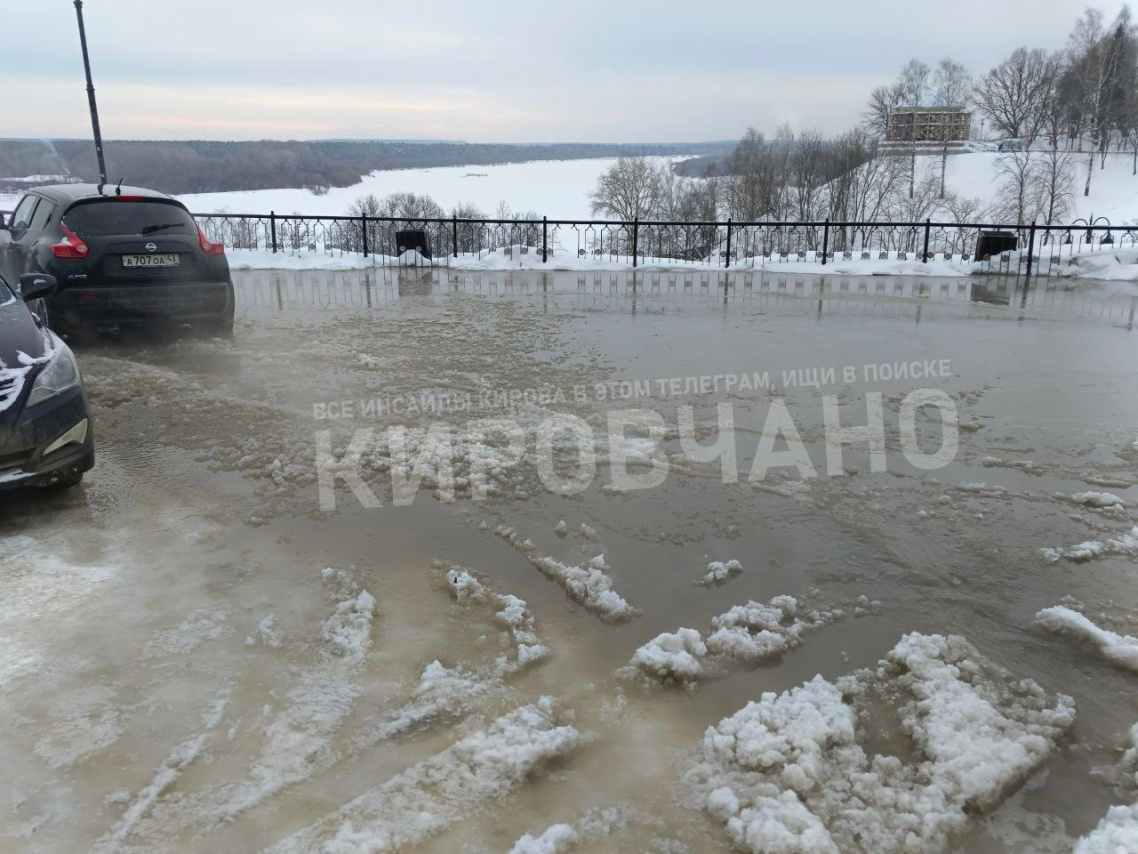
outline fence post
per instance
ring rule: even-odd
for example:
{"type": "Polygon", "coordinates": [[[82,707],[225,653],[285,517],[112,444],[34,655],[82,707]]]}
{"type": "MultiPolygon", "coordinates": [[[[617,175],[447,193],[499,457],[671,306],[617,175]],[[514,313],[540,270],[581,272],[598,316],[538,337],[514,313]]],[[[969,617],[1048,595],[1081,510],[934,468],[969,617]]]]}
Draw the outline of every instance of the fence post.
{"type": "Polygon", "coordinates": [[[457,222],[457,213],[452,214],[452,254],[454,258],[458,259],[458,245],[457,222]]]}
{"type": "Polygon", "coordinates": [[[1036,222],[1034,219],[1029,230],[1029,241],[1025,281],[1025,288],[1030,284],[1030,280],[1032,273],[1036,226],[1036,222]]]}
{"type": "Polygon", "coordinates": [[[635,269],[637,267],[638,259],[638,235],[639,223],[638,216],[634,218],[633,226],[632,245],[632,264],[635,269]]]}
{"type": "Polygon", "coordinates": [[[275,211],[271,211],[270,214],[271,242],[272,253],[277,253],[277,243],[276,226],[275,211]]]}
{"type": "Polygon", "coordinates": [[[830,219],[827,217],[824,223],[824,231],[822,255],[822,265],[825,266],[827,262],[828,248],[828,242],[830,219]]]}
{"type": "Polygon", "coordinates": [[[926,220],[924,234],[924,247],[922,255],[922,263],[927,263],[928,259],[928,253],[931,221],[928,217],[926,220]]]}
{"type": "Polygon", "coordinates": [[[363,248],[363,255],[366,259],[369,254],[367,223],[367,215],[362,215],[360,216],[363,240],[362,242],[363,248]]]}
{"type": "Polygon", "coordinates": [[[726,252],[725,269],[729,268],[731,257],[731,243],[733,222],[730,216],[727,222],[726,239],[726,252]]]}
{"type": "Polygon", "coordinates": [[[547,217],[543,215],[542,252],[542,258],[543,264],[547,262],[548,253],[547,248],[547,217]]]}

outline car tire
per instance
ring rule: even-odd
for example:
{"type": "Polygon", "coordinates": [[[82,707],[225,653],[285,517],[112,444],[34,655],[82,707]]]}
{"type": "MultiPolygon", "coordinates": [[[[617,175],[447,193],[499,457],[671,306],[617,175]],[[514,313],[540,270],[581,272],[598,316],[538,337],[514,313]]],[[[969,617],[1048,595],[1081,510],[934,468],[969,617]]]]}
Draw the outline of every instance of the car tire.
{"type": "Polygon", "coordinates": [[[200,331],[211,337],[219,337],[226,338],[232,336],[234,328],[234,319],[231,317],[223,318],[205,323],[199,325],[200,331]]]}
{"type": "Polygon", "coordinates": [[[201,330],[207,334],[217,337],[228,337],[232,336],[234,329],[234,310],[231,304],[226,312],[217,318],[200,324],[201,330]]]}

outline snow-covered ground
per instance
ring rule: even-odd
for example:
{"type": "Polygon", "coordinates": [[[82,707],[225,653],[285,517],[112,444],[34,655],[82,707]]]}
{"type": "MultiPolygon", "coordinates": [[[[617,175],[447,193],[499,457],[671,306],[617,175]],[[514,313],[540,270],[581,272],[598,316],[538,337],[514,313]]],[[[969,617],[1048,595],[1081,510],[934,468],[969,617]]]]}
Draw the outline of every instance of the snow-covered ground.
{"type": "MultiPolygon", "coordinates": [[[[494,216],[500,202],[506,202],[512,211],[532,211],[552,219],[592,219],[587,195],[595,188],[598,179],[615,160],[610,158],[591,159],[375,171],[353,186],[331,189],[322,196],[303,189],[283,189],[182,195],[180,199],[195,213],[219,212],[260,214],[274,211],[278,214],[343,215],[354,201],[369,194],[382,198],[397,191],[429,195],[446,210],[463,203],[473,203],[488,216],[494,216]]],[[[684,158],[657,158],[672,161],[684,158]]]]}
{"type": "MultiPolygon", "coordinates": [[[[1071,212],[1062,222],[1067,223],[1083,218],[1106,216],[1112,225],[1126,225],[1138,222],[1138,176],[1133,174],[1133,156],[1125,153],[1108,153],[1104,169],[1100,169],[1100,159],[1095,156],[1090,195],[1083,195],[1087,171],[1087,153],[1068,152],[1074,181],[1071,199],[1071,212]]],[[[946,187],[960,196],[979,199],[989,207],[997,202],[1001,180],[998,161],[1004,155],[994,152],[976,152],[950,156],[947,162],[946,187]]],[[[918,170],[924,169],[939,175],[940,158],[933,156],[918,157],[918,170]]],[[[1032,158],[1045,156],[1042,152],[1032,152],[1032,158]]]]}

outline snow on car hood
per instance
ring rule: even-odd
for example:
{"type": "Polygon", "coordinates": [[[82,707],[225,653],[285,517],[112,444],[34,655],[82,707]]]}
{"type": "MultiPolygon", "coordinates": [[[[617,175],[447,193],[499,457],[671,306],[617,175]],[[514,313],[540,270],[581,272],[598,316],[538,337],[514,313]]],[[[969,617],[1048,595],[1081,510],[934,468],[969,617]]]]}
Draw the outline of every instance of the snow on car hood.
{"type": "Polygon", "coordinates": [[[24,385],[30,373],[36,368],[48,362],[55,355],[56,349],[51,335],[40,330],[42,344],[39,355],[31,355],[21,350],[16,350],[13,365],[0,358],[0,391],[9,391],[6,395],[0,393],[0,413],[4,412],[16,403],[21,397],[24,385]],[[6,384],[14,380],[11,389],[5,389],[6,384]]]}

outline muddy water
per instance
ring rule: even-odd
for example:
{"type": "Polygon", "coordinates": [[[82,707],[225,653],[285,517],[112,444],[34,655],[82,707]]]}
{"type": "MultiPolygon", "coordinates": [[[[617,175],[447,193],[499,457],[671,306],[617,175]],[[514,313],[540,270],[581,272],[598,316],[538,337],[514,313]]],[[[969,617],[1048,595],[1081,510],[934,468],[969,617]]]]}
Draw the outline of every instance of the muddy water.
{"type": "Polygon", "coordinates": [[[421,850],[507,851],[522,834],[621,804],[629,817],[608,839],[583,841],[579,850],[729,851],[727,837],[702,814],[680,807],[679,766],[704,730],[762,694],[874,664],[909,630],[963,634],[996,663],[1076,699],[1079,723],[1046,768],[956,842],[963,851],[1066,850],[1121,797],[1108,780],[1121,736],[1138,718],[1134,679],[1085,647],[1032,628],[1034,613],[1072,596],[1099,625],[1138,635],[1134,557],[1113,554],[1088,563],[1045,562],[1038,550],[1119,536],[1138,522],[1135,510],[1092,511],[1068,496],[1095,489],[1138,503],[1138,341],[1133,326],[1138,293],[1131,285],[1053,282],[1024,292],[1011,280],[568,273],[455,274],[442,270],[359,274],[237,273],[238,329],[229,342],[174,334],[105,340],[79,349],[99,440],[99,464],[82,487],[64,495],[6,495],[1,506],[0,649],[0,832],[4,850],[258,851],[310,825],[530,700],[554,695],[594,740],[539,770],[504,798],[455,803],[421,850]],[[390,471],[380,462],[362,475],[384,506],[365,509],[341,483],[336,509],[321,509],[315,484],[316,432],[327,430],[333,449],[347,448],[357,430],[511,417],[527,433],[553,413],[577,415],[602,437],[609,411],[634,407],[660,414],[671,472],[660,486],[620,492],[603,460],[585,491],[568,497],[545,490],[532,465],[505,466],[487,500],[438,501],[428,483],[408,506],[393,506],[390,471]],[[682,626],[703,630],[730,606],[786,593],[815,608],[876,599],[881,607],[828,625],[780,660],[687,690],[643,691],[612,676],[642,642],[682,626]],[[468,566],[496,591],[525,599],[549,658],[436,710],[390,738],[367,737],[407,704],[427,663],[482,672],[502,650],[498,628],[486,614],[453,601],[434,560],[468,566]],[[895,426],[901,398],[925,385],[950,395],[965,426],[952,464],[926,473],[904,460],[895,426]],[[614,589],[638,614],[615,625],[582,606],[488,526],[509,525],[540,554],[573,566],[603,552],[614,589]],[[827,477],[821,396],[837,395],[844,423],[865,423],[868,393],[883,395],[887,471],[874,473],[864,445],[845,448],[841,476],[827,477]],[[819,477],[804,479],[788,467],[748,480],[763,422],[775,398],[785,400],[819,477]],[[740,474],[725,484],[718,464],[687,459],[676,432],[678,406],[693,405],[700,441],[714,442],[717,403],[733,407],[740,474]],[[765,372],[775,388],[596,399],[597,384],[765,372]],[[364,651],[346,652],[328,639],[328,620],[362,589],[377,600],[364,651]],[[841,367],[946,360],[944,377],[844,382],[841,367]],[[468,394],[487,405],[442,414],[394,409],[393,400],[468,394]],[[710,561],[739,559],[744,572],[720,587],[695,586],[710,561]],[[837,379],[821,388],[785,383],[783,371],[834,367],[837,379]],[[500,406],[502,393],[561,388],[565,397],[500,406]],[[345,401],[358,402],[352,418],[315,418],[345,401]],[[362,412],[359,401],[387,401],[384,411],[362,412]]]}

